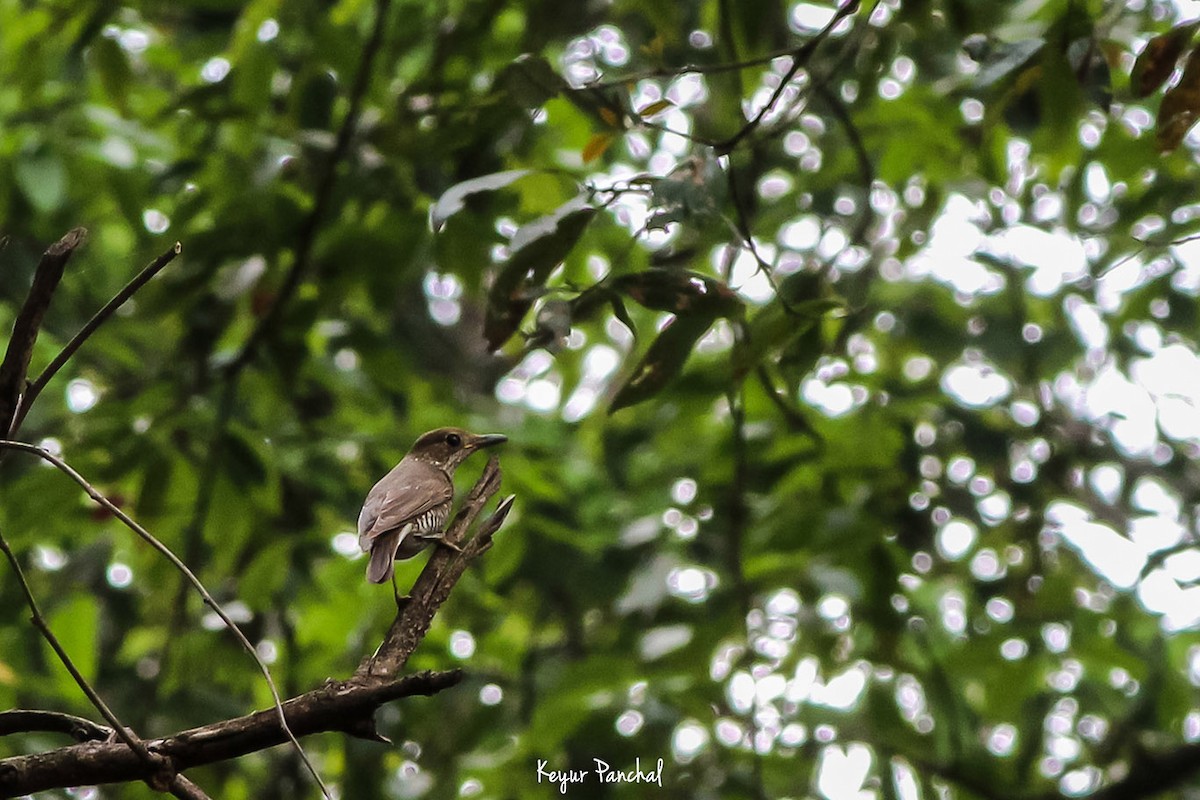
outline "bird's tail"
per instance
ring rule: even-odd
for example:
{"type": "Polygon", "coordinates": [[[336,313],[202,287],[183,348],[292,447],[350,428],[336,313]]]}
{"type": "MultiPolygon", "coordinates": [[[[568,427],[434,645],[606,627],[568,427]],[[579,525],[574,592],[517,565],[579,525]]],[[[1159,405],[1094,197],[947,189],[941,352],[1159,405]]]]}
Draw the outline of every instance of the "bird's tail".
{"type": "Polygon", "coordinates": [[[399,542],[401,531],[397,530],[388,532],[375,538],[371,542],[370,560],[366,572],[367,578],[370,582],[381,584],[391,580],[394,568],[394,560],[399,542]]]}

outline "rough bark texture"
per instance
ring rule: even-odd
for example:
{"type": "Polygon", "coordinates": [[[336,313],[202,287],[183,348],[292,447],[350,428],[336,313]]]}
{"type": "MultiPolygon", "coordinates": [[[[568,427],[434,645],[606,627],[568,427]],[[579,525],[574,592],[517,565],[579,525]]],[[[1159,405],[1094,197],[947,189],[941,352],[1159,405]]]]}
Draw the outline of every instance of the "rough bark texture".
{"type": "MultiPolygon", "coordinates": [[[[409,695],[431,695],[459,682],[463,673],[457,671],[425,672],[393,680],[364,680],[334,681],[283,703],[289,726],[297,737],[320,732],[339,731],[375,739],[372,715],[380,704],[409,695]]],[[[144,761],[122,742],[90,741],[47,752],[0,760],[0,796],[11,797],[62,787],[153,779],[144,761]]],[[[149,752],[166,757],[176,773],[197,766],[231,759],[287,742],[274,708],[184,731],[168,737],[143,741],[149,752]]]]}
{"type": "MultiPolygon", "coordinates": [[[[434,616],[470,563],[491,546],[492,537],[511,509],[512,498],[505,499],[468,541],[466,535],[500,485],[499,462],[493,455],[446,532],[446,541],[462,550],[438,546],[413,587],[410,601],[401,609],[376,653],[364,659],[353,677],[344,681],[329,680],[321,687],[286,701],[282,706],[289,727],[297,737],[328,731],[340,731],[361,738],[387,742],[376,730],[373,713],[384,702],[411,695],[432,695],[461,681],[462,673],[458,670],[398,676],[399,671],[424,637],[434,616]]],[[[188,768],[231,759],[287,742],[274,707],[156,739],[142,741],[151,754],[164,758],[168,774],[150,774],[151,767],[123,742],[92,740],[46,752],[0,760],[0,796],[11,797],[62,787],[145,780],[184,796],[187,785],[172,786],[172,779],[188,768]]],[[[34,730],[55,730],[91,739],[103,729],[67,716],[40,713],[32,717],[0,715],[0,733],[34,730]]]]}

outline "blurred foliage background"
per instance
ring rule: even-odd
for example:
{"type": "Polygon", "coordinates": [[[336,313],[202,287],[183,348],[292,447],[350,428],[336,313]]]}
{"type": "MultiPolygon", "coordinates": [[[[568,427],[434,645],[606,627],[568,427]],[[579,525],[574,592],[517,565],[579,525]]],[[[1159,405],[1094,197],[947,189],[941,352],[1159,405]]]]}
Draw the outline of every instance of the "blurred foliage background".
{"type": "MultiPolygon", "coordinates": [[[[325,778],[347,799],[558,796],[536,770],[665,763],[663,786],[570,785],[567,797],[884,798],[1190,795],[1200,786],[1200,551],[1196,550],[1200,382],[1195,339],[1200,252],[1195,243],[1200,57],[1192,58],[1194,2],[884,0],[836,9],[826,2],[392,0],[0,2],[0,325],[10,328],[42,249],[76,224],[91,230],[59,289],[34,356],[33,374],[144,264],[179,240],[184,253],[90,340],[41,397],[19,433],[62,456],[183,557],[243,625],[289,696],[348,673],[378,642],[395,610],[388,589],[366,584],[352,531],[362,496],[424,430],[448,424],[507,434],[504,491],[518,494],[517,510],[481,564],[458,585],[410,668],[466,667],[469,677],[449,692],[390,704],[380,715],[394,748],[327,733],[304,742],[325,778]]],[[[255,666],[168,566],[54,470],[13,452],[0,464],[0,529],[19,552],[55,632],[122,719],[149,737],[268,706],[255,666]]],[[[8,571],[0,582],[0,706],[95,714],[34,630],[8,571]]],[[[319,796],[287,747],[191,773],[209,794],[226,799],[319,796]]],[[[0,757],[64,744],[48,734],[0,739],[0,757]]],[[[79,797],[149,797],[133,785],[76,791],[79,797]]],[[[421,560],[399,566],[402,588],[421,560]]]]}

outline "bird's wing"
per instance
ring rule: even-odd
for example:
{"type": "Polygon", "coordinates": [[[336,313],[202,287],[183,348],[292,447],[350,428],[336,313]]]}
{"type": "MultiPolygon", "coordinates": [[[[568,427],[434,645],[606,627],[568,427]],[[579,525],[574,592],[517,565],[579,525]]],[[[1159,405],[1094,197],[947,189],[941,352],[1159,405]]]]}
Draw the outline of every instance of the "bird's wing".
{"type": "Polygon", "coordinates": [[[368,495],[359,516],[358,524],[359,544],[364,551],[369,550],[373,539],[415,520],[433,508],[451,502],[453,494],[453,483],[440,469],[426,465],[401,462],[395,469],[377,483],[368,495]]]}

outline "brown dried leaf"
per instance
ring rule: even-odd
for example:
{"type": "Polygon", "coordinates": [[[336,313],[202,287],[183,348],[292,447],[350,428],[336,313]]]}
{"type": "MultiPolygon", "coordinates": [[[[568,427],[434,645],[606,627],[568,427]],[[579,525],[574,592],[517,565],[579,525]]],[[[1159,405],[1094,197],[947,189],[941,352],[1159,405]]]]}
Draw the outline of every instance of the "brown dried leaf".
{"type": "Polygon", "coordinates": [[[1156,142],[1160,151],[1164,153],[1170,152],[1177,148],[1200,114],[1200,47],[1196,47],[1189,54],[1183,75],[1179,82],[1164,94],[1159,110],[1156,123],[1156,142]]]}
{"type": "Polygon", "coordinates": [[[1198,28],[1197,22],[1178,26],[1152,38],[1138,56],[1131,72],[1131,85],[1134,96],[1140,98],[1145,97],[1157,90],[1171,75],[1180,56],[1198,28]]]}
{"type": "Polygon", "coordinates": [[[614,134],[607,132],[600,132],[592,135],[584,147],[581,154],[583,162],[587,164],[594,162],[603,155],[614,140],[614,134]]]}

